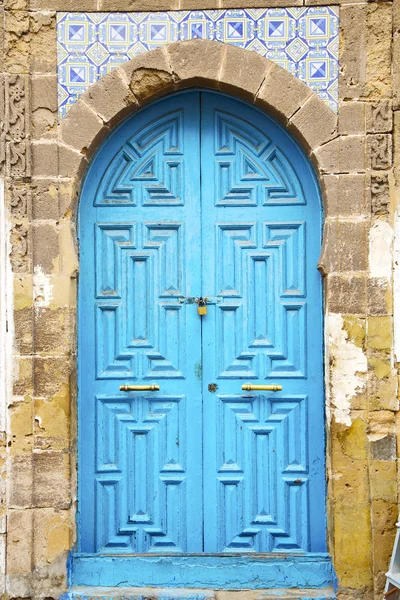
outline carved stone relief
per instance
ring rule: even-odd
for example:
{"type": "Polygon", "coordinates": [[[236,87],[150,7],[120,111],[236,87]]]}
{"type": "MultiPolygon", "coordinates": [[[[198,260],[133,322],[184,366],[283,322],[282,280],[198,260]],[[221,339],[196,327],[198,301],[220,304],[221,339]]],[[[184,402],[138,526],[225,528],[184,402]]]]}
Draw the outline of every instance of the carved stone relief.
{"type": "Polygon", "coordinates": [[[390,101],[381,101],[379,102],[368,104],[367,119],[367,129],[368,133],[380,133],[391,132],[393,123],[392,110],[390,101]]]}
{"type": "Polygon", "coordinates": [[[389,203],[390,199],[389,194],[389,182],[387,174],[372,174],[371,177],[370,189],[371,191],[371,211],[373,215],[384,215],[389,213],[389,203]]]}
{"type": "Polygon", "coordinates": [[[384,170],[390,168],[392,164],[392,136],[387,134],[377,134],[368,136],[369,140],[369,144],[371,161],[371,168],[375,170],[384,170]]]}
{"type": "Polygon", "coordinates": [[[7,180],[6,189],[6,199],[10,217],[12,222],[12,226],[10,234],[10,242],[11,248],[10,259],[14,272],[26,272],[29,268],[29,257],[28,253],[29,235],[29,227],[28,220],[30,213],[30,191],[27,186],[17,185],[13,182],[7,180]]]}
{"type": "Polygon", "coordinates": [[[30,176],[30,147],[29,124],[29,81],[28,76],[24,75],[13,74],[6,77],[5,84],[5,104],[4,125],[6,174],[10,176],[18,178],[30,176]]]}

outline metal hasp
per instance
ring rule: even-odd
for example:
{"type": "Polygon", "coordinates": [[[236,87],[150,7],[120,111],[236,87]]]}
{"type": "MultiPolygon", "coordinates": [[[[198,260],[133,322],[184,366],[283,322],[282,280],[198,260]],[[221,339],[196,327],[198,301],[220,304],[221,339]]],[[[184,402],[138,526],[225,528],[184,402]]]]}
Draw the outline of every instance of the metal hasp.
{"type": "Polygon", "coordinates": [[[258,391],[262,390],[269,391],[281,391],[283,386],[275,384],[267,385],[255,385],[247,383],[242,385],[242,390],[249,391],[258,391]]]}
{"type": "Polygon", "coordinates": [[[120,391],[159,391],[161,387],[157,384],[151,384],[149,385],[121,385],[120,387],[120,391]]]}

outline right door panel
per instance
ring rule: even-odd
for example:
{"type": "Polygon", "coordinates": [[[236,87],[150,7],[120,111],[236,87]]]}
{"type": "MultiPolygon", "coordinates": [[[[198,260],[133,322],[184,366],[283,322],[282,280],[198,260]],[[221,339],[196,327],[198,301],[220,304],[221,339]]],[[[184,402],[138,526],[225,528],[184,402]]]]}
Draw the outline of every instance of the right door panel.
{"type": "Polygon", "coordinates": [[[287,133],[270,119],[243,103],[211,93],[202,93],[201,139],[203,295],[216,299],[208,308],[208,315],[202,318],[204,403],[204,552],[325,551],[324,424],[321,284],[317,266],[320,248],[322,218],[318,190],[308,161],[287,133]],[[243,392],[242,383],[282,385],[282,392],[243,392]],[[217,383],[216,392],[209,391],[209,383],[217,383]]]}

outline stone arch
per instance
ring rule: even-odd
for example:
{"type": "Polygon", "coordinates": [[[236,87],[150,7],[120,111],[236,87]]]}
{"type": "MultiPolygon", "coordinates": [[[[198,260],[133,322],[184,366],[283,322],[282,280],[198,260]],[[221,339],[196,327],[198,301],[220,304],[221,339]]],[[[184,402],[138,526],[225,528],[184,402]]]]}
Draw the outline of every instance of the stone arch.
{"type": "MultiPolygon", "coordinates": [[[[348,167],[351,161],[347,160],[345,167],[341,164],[341,158],[347,150],[347,156],[351,156],[351,148],[347,148],[338,131],[337,117],[311,88],[282,68],[256,53],[218,42],[202,40],[193,40],[167,45],[143,54],[125,63],[102,78],[87,90],[70,109],[60,124],[58,141],[59,155],[59,176],[70,181],[70,210],[67,217],[73,217],[76,212],[82,179],[92,157],[105,137],[127,117],[153,101],[176,91],[196,86],[220,91],[243,99],[276,118],[298,141],[313,163],[318,175],[327,217],[337,202],[339,173],[357,171],[357,167],[348,167]]],[[[336,270],[328,247],[335,244],[335,233],[328,222],[323,238],[323,249],[319,266],[324,275],[336,270]]],[[[327,455],[331,455],[330,440],[328,435],[327,455]]],[[[330,533],[328,528],[328,546],[332,547],[330,533]]],[[[76,242],[74,227],[72,223],[72,239],[76,242]]],[[[329,498],[328,515],[331,510],[329,498]]],[[[329,293],[325,294],[329,304],[329,293]]],[[[76,399],[76,388],[72,394],[76,399]]]]}
{"type": "MultiPolygon", "coordinates": [[[[151,101],[174,91],[195,86],[219,90],[246,100],[275,117],[297,138],[321,175],[326,172],[338,173],[339,143],[336,116],[311,88],[282,68],[254,52],[218,42],[203,40],[192,40],[170,44],[140,55],[111,72],[90,87],[71,108],[60,124],[59,137],[60,175],[74,180],[74,206],[78,196],[82,176],[91,157],[102,140],[116,124],[151,101]]],[[[321,184],[325,203],[328,190],[321,184]]]]}

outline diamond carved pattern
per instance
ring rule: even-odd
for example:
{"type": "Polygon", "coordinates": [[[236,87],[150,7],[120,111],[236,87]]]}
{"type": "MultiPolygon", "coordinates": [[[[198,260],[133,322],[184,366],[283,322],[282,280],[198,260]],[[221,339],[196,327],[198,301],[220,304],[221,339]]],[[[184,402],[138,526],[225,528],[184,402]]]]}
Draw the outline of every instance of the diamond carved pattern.
{"type": "Polygon", "coordinates": [[[96,273],[97,306],[96,319],[97,341],[96,346],[97,378],[149,378],[154,377],[183,378],[185,352],[184,325],[182,317],[183,306],[177,302],[177,296],[182,295],[181,242],[183,224],[170,222],[166,224],[151,223],[141,224],[123,224],[105,223],[96,225],[97,268],[96,273]]]}
{"type": "Polygon", "coordinates": [[[274,223],[234,223],[217,225],[217,289],[224,302],[217,305],[217,330],[216,335],[219,378],[239,377],[306,377],[305,325],[305,222],[274,223]]]}
{"type": "Polygon", "coordinates": [[[133,399],[102,397],[97,397],[97,443],[96,447],[97,527],[97,551],[139,552],[144,550],[150,552],[182,552],[185,548],[184,528],[178,511],[185,501],[186,457],[182,446],[176,444],[181,428],[185,426],[181,405],[186,400],[181,396],[168,396],[152,398],[137,396],[133,399]]]}
{"type": "Polygon", "coordinates": [[[218,512],[221,552],[307,550],[309,533],[306,520],[299,519],[297,515],[306,514],[308,503],[307,411],[307,398],[303,396],[289,396],[276,399],[254,395],[249,398],[234,396],[220,396],[220,406],[217,421],[217,431],[222,433],[217,449],[218,479],[218,512]]]}

